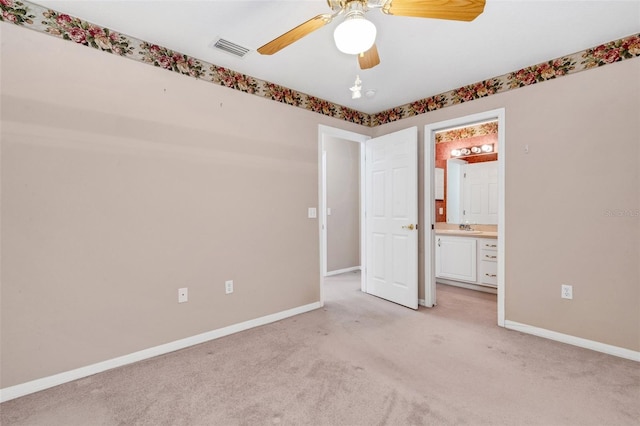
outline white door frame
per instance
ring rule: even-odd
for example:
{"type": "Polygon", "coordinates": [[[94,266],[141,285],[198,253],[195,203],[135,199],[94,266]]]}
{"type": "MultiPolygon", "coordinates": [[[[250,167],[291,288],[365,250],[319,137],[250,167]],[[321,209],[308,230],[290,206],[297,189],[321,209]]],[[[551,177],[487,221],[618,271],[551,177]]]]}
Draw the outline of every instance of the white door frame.
{"type": "MultiPolygon", "coordinates": [[[[318,213],[320,266],[320,304],[324,307],[324,280],[327,273],[327,228],[326,177],[326,155],[324,149],[324,142],[327,137],[342,139],[347,141],[360,143],[360,255],[360,265],[363,269],[366,260],[365,217],[364,213],[366,205],[365,201],[365,142],[372,137],[324,125],[318,125],[318,161],[319,177],[318,182],[319,206],[318,213]]],[[[364,293],[366,289],[365,274],[361,273],[361,289],[364,293]]]]}
{"type": "Polygon", "coordinates": [[[504,327],[505,323],[505,162],[506,158],[505,151],[505,109],[501,108],[480,113],[426,125],[424,133],[425,144],[424,155],[424,164],[425,168],[424,179],[424,190],[425,200],[424,204],[425,242],[424,246],[425,252],[425,306],[431,307],[436,303],[435,284],[435,232],[433,228],[435,224],[434,170],[435,152],[435,133],[443,130],[498,119],[498,237],[497,241],[498,249],[497,266],[498,270],[497,295],[497,325],[504,327]]]}

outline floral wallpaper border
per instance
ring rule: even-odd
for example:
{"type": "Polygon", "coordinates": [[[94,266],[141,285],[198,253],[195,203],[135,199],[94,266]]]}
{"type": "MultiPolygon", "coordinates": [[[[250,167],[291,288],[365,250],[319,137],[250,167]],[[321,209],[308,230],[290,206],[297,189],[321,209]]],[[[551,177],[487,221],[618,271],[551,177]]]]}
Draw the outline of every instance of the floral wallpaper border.
{"type": "Polygon", "coordinates": [[[26,1],[16,0],[0,0],[0,21],[11,23],[110,53],[153,65],[178,73],[244,92],[354,123],[372,127],[392,122],[507,91],[557,78],[563,76],[640,56],[640,33],[617,40],[583,51],[535,65],[507,74],[458,88],[450,91],[373,114],[368,114],[197,59],[172,50],[124,35],[85,21],[26,1]]]}
{"type": "Polygon", "coordinates": [[[441,94],[371,115],[371,127],[380,125],[454,105],[486,97],[495,94],[542,82],[578,72],[591,69],[640,56],[640,33],[603,44],[596,47],[525,68],[503,75],[469,85],[441,94]]]}
{"type": "Polygon", "coordinates": [[[435,144],[461,140],[479,136],[493,135],[498,133],[498,122],[495,121],[488,122],[479,124],[455,129],[438,132],[435,136],[435,144]]]}

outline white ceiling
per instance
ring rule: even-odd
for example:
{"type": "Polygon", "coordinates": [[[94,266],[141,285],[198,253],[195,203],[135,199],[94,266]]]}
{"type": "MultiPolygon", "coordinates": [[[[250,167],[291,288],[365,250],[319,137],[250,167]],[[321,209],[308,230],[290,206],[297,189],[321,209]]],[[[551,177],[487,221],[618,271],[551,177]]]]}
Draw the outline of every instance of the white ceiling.
{"type": "Polygon", "coordinates": [[[640,0],[609,1],[488,0],[483,13],[471,23],[384,15],[378,10],[368,11],[367,16],[378,28],[377,45],[382,64],[369,70],[359,70],[356,58],[339,52],[333,43],[333,31],[340,18],[271,56],[260,55],[255,49],[317,14],[331,12],[325,0],[284,0],[230,1],[208,0],[34,0],[33,2],[145,41],[157,44],[211,63],[367,113],[373,113],[445,92],[459,87],[582,50],[629,35],[640,32],[640,0]],[[251,52],[242,59],[211,48],[210,44],[220,37],[249,48],[251,52]],[[375,89],[375,96],[352,100],[350,89],[357,75],[361,76],[363,91],[375,89]]]}

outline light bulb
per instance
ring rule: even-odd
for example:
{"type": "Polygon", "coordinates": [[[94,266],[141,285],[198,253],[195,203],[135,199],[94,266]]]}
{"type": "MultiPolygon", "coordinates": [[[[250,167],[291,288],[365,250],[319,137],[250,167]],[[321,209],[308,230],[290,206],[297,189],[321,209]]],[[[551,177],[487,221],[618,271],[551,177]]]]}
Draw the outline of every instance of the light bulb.
{"type": "Polygon", "coordinates": [[[343,22],[338,25],[334,32],[334,40],[338,49],[343,53],[352,54],[359,54],[365,52],[371,48],[374,44],[377,30],[373,23],[364,18],[363,14],[359,13],[355,13],[346,17],[343,22]]]}

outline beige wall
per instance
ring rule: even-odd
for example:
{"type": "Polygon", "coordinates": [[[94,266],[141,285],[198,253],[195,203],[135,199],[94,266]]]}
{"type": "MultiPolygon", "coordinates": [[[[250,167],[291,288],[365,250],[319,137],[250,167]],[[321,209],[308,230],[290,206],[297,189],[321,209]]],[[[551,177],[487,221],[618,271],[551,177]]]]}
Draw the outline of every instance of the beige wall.
{"type": "Polygon", "coordinates": [[[326,152],[327,200],[327,207],[331,209],[331,215],[327,216],[327,272],[360,266],[360,193],[359,189],[360,181],[360,143],[336,138],[327,137],[323,144],[326,152]]]}
{"type": "MultiPolygon", "coordinates": [[[[505,312],[507,320],[513,321],[636,351],[640,350],[640,203],[640,59],[634,59],[448,108],[376,128],[374,137],[414,125],[419,126],[419,141],[426,124],[505,107],[506,148],[503,153],[506,163],[505,312]],[[570,301],[560,298],[560,284],[573,284],[574,299],[570,301]],[[529,155],[524,152],[524,145],[529,145],[529,155]]],[[[424,275],[424,265],[421,252],[421,279],[424,275]]],[[[420,183],[424,177],[420,164],[420,183]]]]}
{"type": "Polygon", "coordinates": [[[2,121],[1,188],[1,388],[11,386],[276,312],[319,301],[318,222],[306,218],[307,207],[317,206],[317,125],[323,124],[374,136],[418,124],[421,138],[424,124],[502,107],[506,108],[506,319],[634,350],[640,350],[640,219],[636,216],[611,216],[606,213],[639,209],[640,60],[635,59],[426,114],[373,129],[368,129],[161,70],[11,25],[2,25],[1,105],[2,121]],[[561,283],[574,284],[574,301],[559,298],[561,283]],[[177,304],[177,288],[189,287],[190,302],[177,304]],[[224,296],[223,281],[235,279],[235,294],[224,296]]]}
{"type": "Polygon", "coordinates": [[[319,301],[318,220],[307,219],[307,208],[318,205],[318,123],[362,133],[368,129],[180,75],[3,23],[1,83],[2,96],[1,215],[2,248],[1,279],[1,388],[8,387],[259,317],[319,301]],[[190,302],[177,304],[177,289],[188,286],[190,302]],[[235,280],[235,293],[224,295],[224,280],[235,280]]]}

